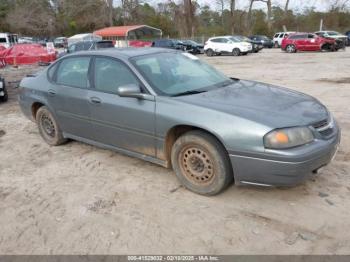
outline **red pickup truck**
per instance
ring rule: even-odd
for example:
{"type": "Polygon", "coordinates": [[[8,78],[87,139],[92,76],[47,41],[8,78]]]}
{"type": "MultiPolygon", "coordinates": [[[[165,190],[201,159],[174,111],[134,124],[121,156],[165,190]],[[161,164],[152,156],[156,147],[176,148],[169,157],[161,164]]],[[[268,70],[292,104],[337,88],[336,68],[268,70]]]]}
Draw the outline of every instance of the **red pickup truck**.
{"type": "Polygon", "coordinates": [[[289,53],[294,53],[298,51],[337,51],[335,39],[324,38],[312,33],[296,33],[290,35],[282,40],[282,44],[281,46],[282,50],[283,50],[289,53]]]}

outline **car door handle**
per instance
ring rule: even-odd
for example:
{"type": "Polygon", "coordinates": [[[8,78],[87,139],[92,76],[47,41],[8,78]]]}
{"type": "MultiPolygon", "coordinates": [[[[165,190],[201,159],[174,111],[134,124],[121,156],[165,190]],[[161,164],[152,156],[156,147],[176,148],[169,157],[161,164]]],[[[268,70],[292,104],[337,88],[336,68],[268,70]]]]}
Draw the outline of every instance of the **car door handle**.
{"type": "Polygon", "coordinates": [[[91,103],[96,104],[101,104],[101,100],[99,98],[95,97],[91,97],[90,100],[91,103]]]}
{"type": "Polygon", "coordinates": [[[48,93],[50,96],[55,96],[56,94],[56,92],[54,90],[50,89],[49,88],[48,93]]]}

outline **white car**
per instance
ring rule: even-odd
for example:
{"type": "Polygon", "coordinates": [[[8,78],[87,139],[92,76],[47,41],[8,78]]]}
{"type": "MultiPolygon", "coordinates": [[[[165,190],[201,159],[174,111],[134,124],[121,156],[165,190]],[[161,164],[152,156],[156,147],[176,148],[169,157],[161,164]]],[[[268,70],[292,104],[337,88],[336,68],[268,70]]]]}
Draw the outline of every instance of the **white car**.
{"type": "Polygon", "coordinates": [[[208,55],[206,56],[211,56],[223,54],[231,54],[235,56],[238,56],[242,54],[244,55],[251,51],[252,51],[252,46],[251,44],[247,42],[243,42],[231,36],[223,36],[219,37],[215,37],[211,38],[206,42],[204,48],[204,52],[208,55]]]}
{"type": "Polygon", "coordinates": [[[15,34],[4,33],[0,33],[0,46],[7,48],[11,47],[13,45],[18,43],[18,36],[15,34]]]}
{"type": "Polygon", "coordinates": [[[282,43],[282,40],[287,37],[291,34],[296,33],[294,32],[279,32],[275,34],[273,38],[273,42],[275,47],[281,47],[282,43]]]}

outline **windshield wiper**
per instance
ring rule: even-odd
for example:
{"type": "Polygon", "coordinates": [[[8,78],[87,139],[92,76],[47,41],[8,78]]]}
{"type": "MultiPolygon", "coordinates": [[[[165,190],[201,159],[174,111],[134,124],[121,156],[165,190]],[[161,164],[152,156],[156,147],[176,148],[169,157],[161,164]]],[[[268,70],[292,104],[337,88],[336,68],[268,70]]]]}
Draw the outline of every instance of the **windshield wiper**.
{"type": "Polygon", "coordinates": [[[189,90],[191,91],[187,91],[172,95],[172,97],[175,97],[188,95],[197,94],[207,92],[207,90],[189,90]]]}

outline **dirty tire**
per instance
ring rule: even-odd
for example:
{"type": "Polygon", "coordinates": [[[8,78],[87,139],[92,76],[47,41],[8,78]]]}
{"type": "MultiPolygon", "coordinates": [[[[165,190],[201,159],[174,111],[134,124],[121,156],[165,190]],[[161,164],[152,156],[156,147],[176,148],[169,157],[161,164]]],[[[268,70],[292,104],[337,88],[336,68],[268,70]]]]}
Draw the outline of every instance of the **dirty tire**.
{"type": "Polygon", "coordinates": [[[190,131],[177,139],[172,149],[171,156],[172,165],[176,175],[184,187],[196,193],[203,195],[215,195],[221,192],[228,187],[233,180],[233,174],[228,155],[223,146],[218,142],[216,138],[202,131],[190,131]]]}
{"type": "Polygon", "coordinates": [[[287,45],[286,48],[287,53],[296,53],[296,51],[297,51],[295,46],[293,45],[287,45]]]}
{"type": "Polygon", "coordinates": [[[239,56],[241,53],[239,48],[234,48],[232,51],[232,55],[235,56],[239,56]]]}
{"type": "Polygon", "coordinates": [[[5,85],[5,81],[3,81],[0,79],[1,82],[3,82],[3,87],[4,95],[0,97],[0,102],[4,102],[8,101],[8,93],[5,85]]]}
{"type": "Polygon", "coordinates": [[[40,134],[45,141],[47,143],[52,146],[57,146],[62,144],[68,141],[64,138],[60,129],[57,122],[49,110],[46,106],[41,106],[38,110],[36,114],[36,119],[39,131],[40,134]]]}
{"type": "Polygon", "coordinates": [[[5,88],[4,95],[5,96],[0,97],[0,102],[4,102],[8,101],[8,94],[5,88]]]}
{"type": "Polygon", "coordinates": [[[208,49],[206,52],[206,54],[209,58],[210,57],[214,56],[214,51],[212,49],[208,49]]]}

